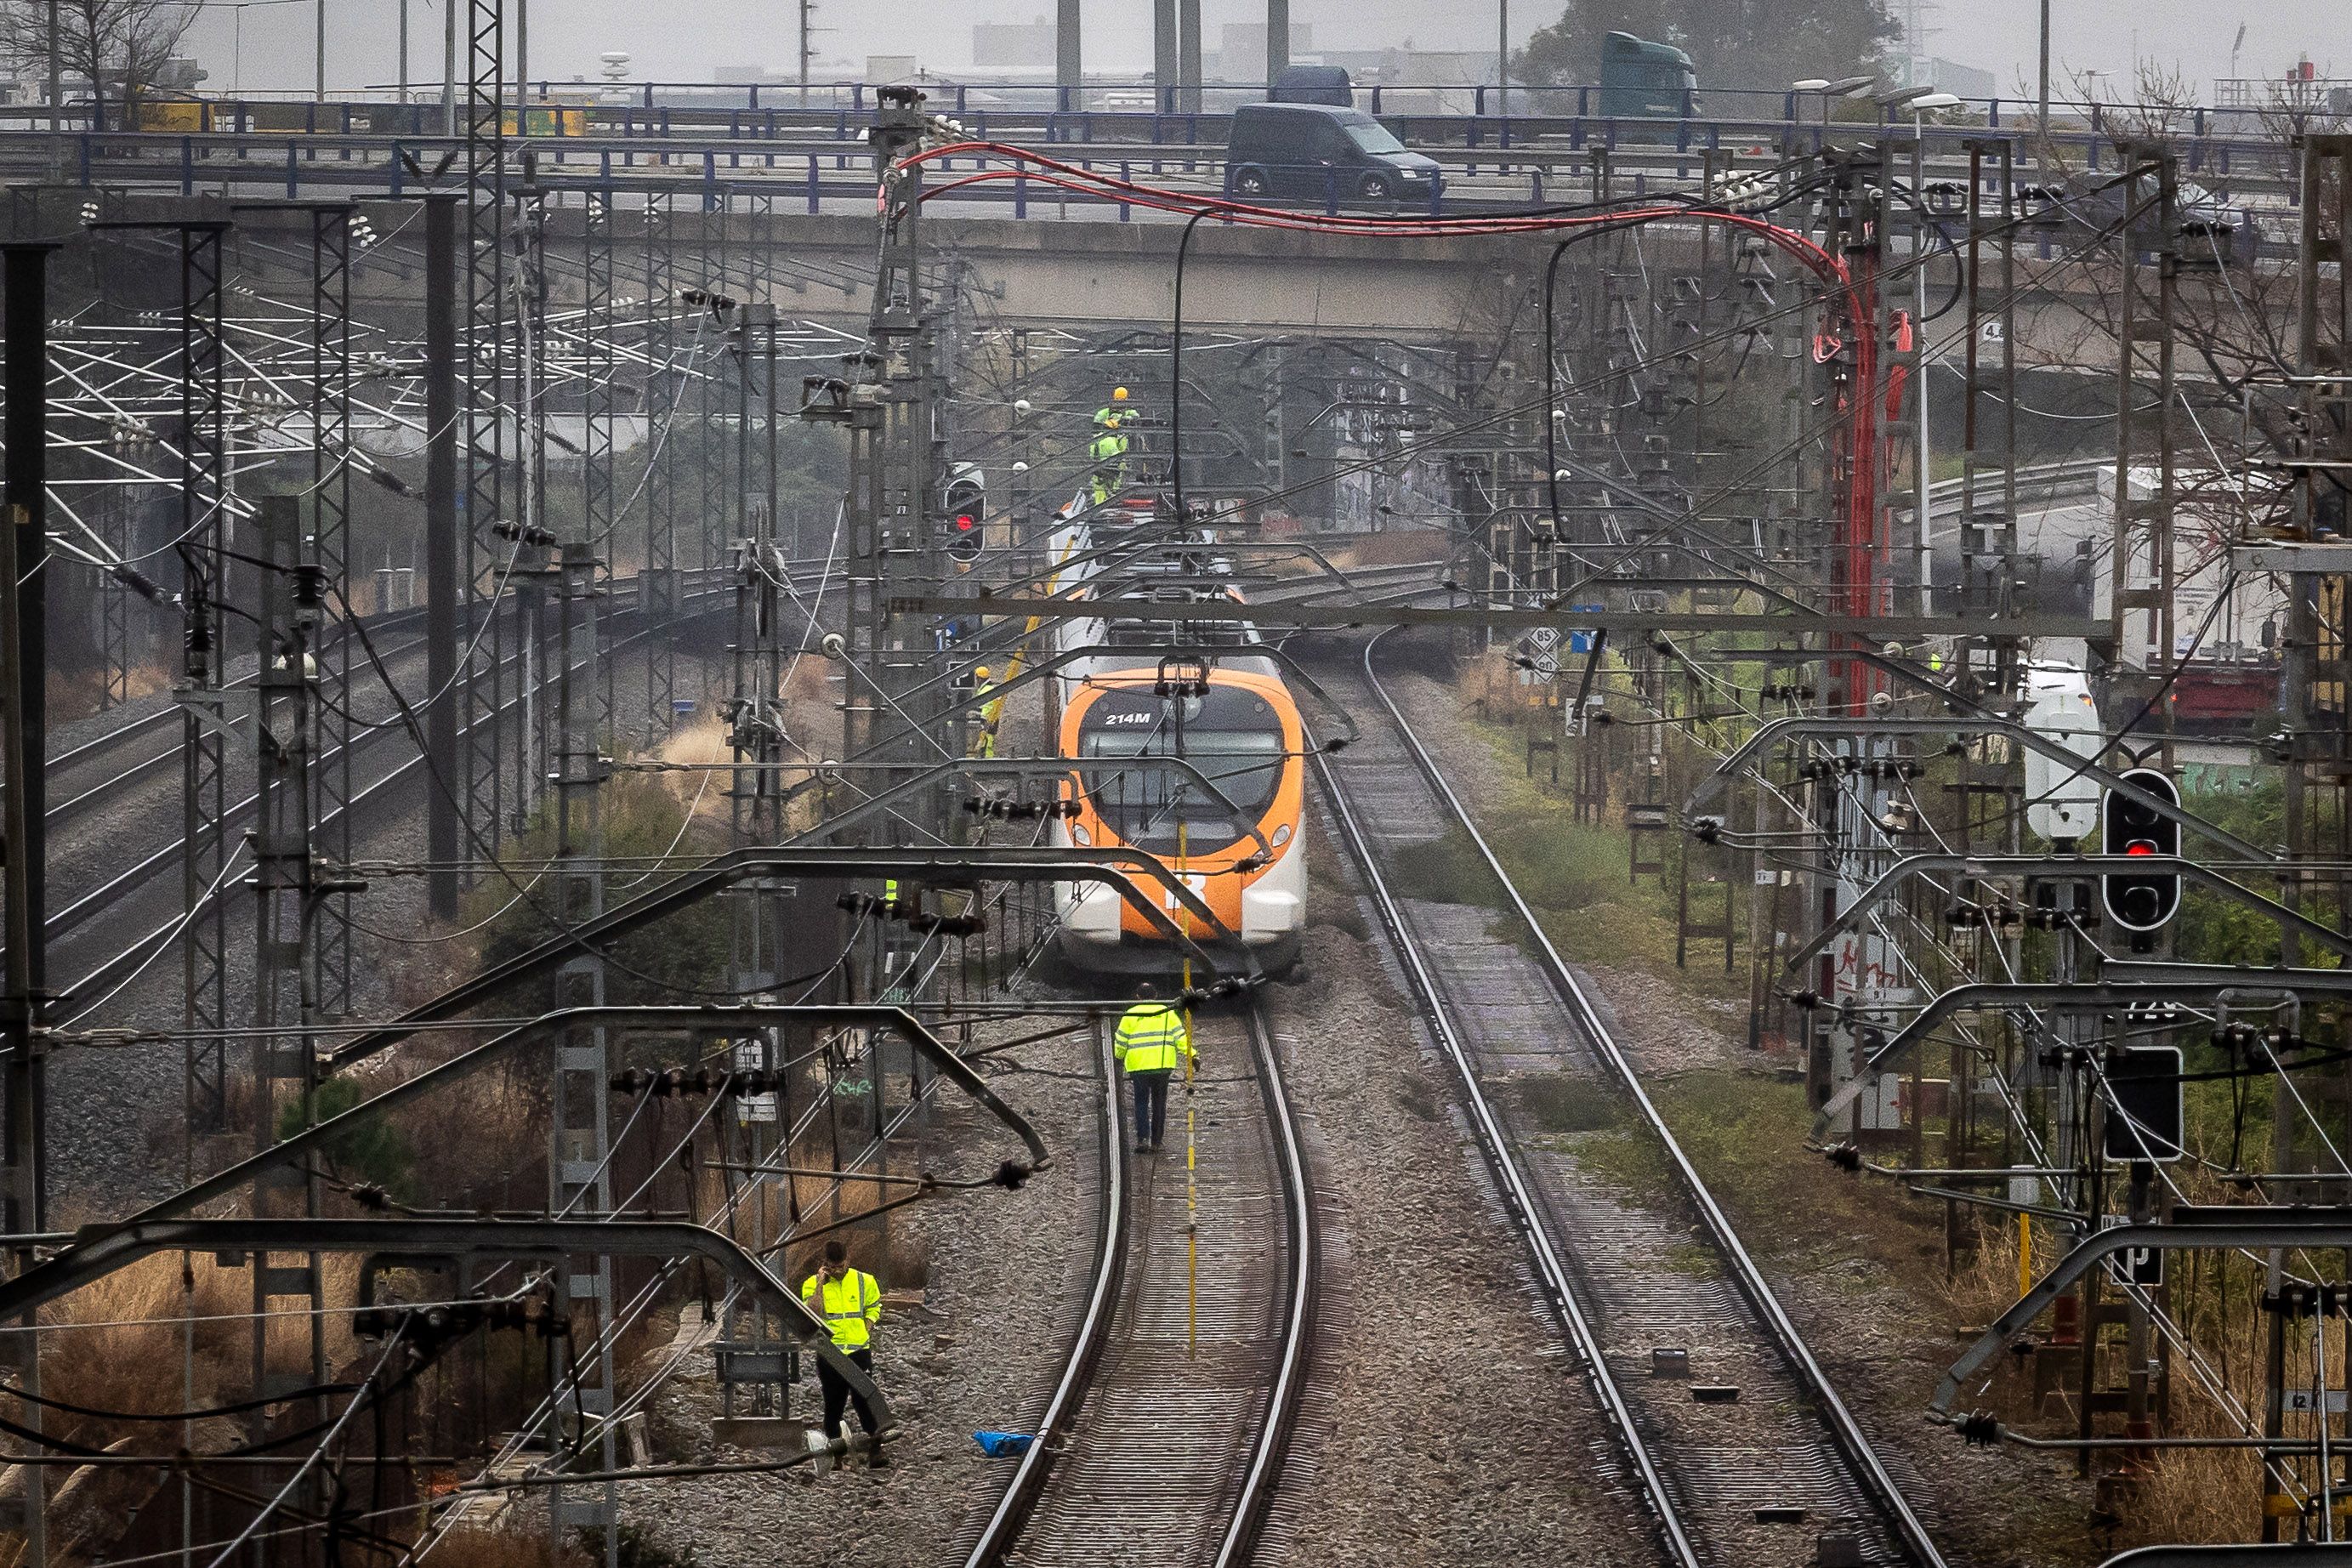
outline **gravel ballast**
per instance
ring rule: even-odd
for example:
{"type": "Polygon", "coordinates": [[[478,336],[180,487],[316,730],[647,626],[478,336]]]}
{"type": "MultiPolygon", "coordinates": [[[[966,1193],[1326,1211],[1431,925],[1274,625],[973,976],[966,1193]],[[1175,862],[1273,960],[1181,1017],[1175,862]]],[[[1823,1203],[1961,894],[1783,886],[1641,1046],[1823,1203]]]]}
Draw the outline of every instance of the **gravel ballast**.
{"type": "MultiPolygon", "coordinates": [[[[1019,1067],[997,1063],[992,1087],[1036,1125],[1055,1160],[1017,1192],[987,1189],[919,1205],[901,1215],[899,1233],[929,1251],[928,1283],[921,1306],[889,1309],[877,1336],[877,1373],[904,1428],[883,1470],[867,1469],[862,1458],[821,1477],[806,1467],[769,1476],[719,1476],[624,1487],[623,1517],[676,1552],[693,1552],[699,1568],[788,1568],[796,1564],[858,1563],[863,1568],[909,1568],[955,1560],[1001,1492],[1015,1461],[986,1458],[971,1436],[977,1429],[1031,1430],[1060,1371],[1095,1252],[1097,1096],[1083,1035],[1022,1047],[1019,1067]]],[[[664,1462],[754,1462],[793,1450],[723,1446],[710,1436],[719,1400],[708,1350],[695,1352],[656,1404],[656,1457],[664,1462]]],[[[938,1141],[926,1162],[945,1173],[983,1169],[1008,1152],[1011,1137],[993,1119],[943,1088],[938,1141]]],[[[821,1409],[813,1368],[789,1395],[791,1415],[814,1417],[821,1409]]]]}
{"type": "MultiPolygon", "coordinates": [[[[1654,1562],[1651,1532],[1627,1494],[1608,1480],[1614,1461],[1587,1391],[1533,1287],[1444,1074],[1380,950],[1327,924],[1309,931],[1305,984],[1274,988],[1271,1006],[1294,1093],[1309,1116],[1315,1173],[1332,1253],[1345,1252],[1346,1270],[1325,1288],[1337,1298],[1318,1349],[1316,1405],[1328,1429],[1306,1434],[1313,1465],[1277,1504],[1278,1540],[1288,1535],[1288,1561],[1303,1563],[1492,1564],[1517,1560],[1609,1565],[1654,1562]]],[[[1318,822],[1311,850],[1327,868],[1340,853],[1318,822]]],[[[1353,895],[1318,876],[1318,900],[1353,895]]]]}

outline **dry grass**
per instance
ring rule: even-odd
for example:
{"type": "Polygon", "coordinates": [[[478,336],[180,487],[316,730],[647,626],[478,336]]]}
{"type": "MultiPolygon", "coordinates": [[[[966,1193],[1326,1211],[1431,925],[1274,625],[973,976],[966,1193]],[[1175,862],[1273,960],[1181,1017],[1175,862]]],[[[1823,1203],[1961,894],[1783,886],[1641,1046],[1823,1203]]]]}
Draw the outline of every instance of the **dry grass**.
{"type": "Polygon", "coordinates": [[[1449,560],[1453,537],[1444,530],[1429,528],[1396,528],[1354,541],[1328,555],[1342,571],[1354,567],[1427,563],[1436,566],[1449,560]]]}
{"type": "MultiPolygon", "coordinates": [[[[104,692],[103,670],[93,667],[69,671],[52,669],[47,679],[46,700],[51,722],[65,722],[99,713],[104,692]]],[[[126,673],[124,701],[134,701],[169,688],[173,674],[162,665],[151,663],[135,666],[126,673]]]]}
{"type": "Polygon", "coordinates": [[[446,1568],[547,1568],[552,1560],[555,1568],[589,1568],[590,1557],[575,1547],[566,1547],[559,1557],[551,1559],[544,1530],[510,1530],[493,1528],[458,1528],[443,1537],[432,1552],[430,1561],[446,1568]]]}
{"type": "MultiPolygon", "coordinates": [[[[2261,1462],[2243,1449],[2161,1449],[2123,1461],[2135,1483],[2126,1502],[2123,1543],[2221,1543],[2249,1541],[2260,1528],[2259,1500],[2263,1490],[2261,1462]]],[[[2174,1281],[2170,1310],[2194,1321],[2194,1337],[2217,1384],[2244,1409],[2259,1412],[2263,1402],[2262,1319],[2253,1303],[2259,1277],[2246,1265],[2219,1280],[2201,1275],[2174,1281]]],[[[2013,1225],[1982,1227],[1979,1242],[1947,1288],[1958,1321],[1977,1331],[2018,1300],[2017,1231],[2013,1225]]],[[[2239,1436],[2245,1429],[2178,1354],[2173,1357],[2171,1411],[2161,1430],[2168,1436],[2239,1436]]],[[[2043,1418],[2030,1407],[2032,1383],[2022,1372],[2005,1372],[1986,1400],[2011,1424],[2053,1435],[2073,1435],[2072,1403],[2043,1418]]],[[[2039,1221],[2032,1227],[2036,1275],[2064,1253],[2068,1242],[2039,1221]]],[[[2105,1385],[2120,1381],[2121,1341],[2110,1332],[2113,1349],[2100,1376],[2105,1385]]]]}
{"type": "Polygon", "coordinates": [[[822,756],[839,750],[842,720],[835,707],[835,685],[829,679],[838,668],[820,657],[804,657],[789,666],[782,697],[787,732],[810,755],[822,756]]]}
{"type": "MultiPolygon", "coordinates": [[[[732,760],[721,701],[706,700],[697,717],[664,741],[650,755],[662,762],[691,765],[686,770],[656,775],[677,807],[707,826],[725,827],[730,818],[729,774],[705,766],[732,760]]],[[[780,720],[788,737],[807,756],[822,756],[838,750],[839,721],[827,679],[834,667],[823,658],[808,657],[791,662],[782,693],[780,720]]],[[[814,825],[821,812],[814,796],[794,802],[789,826],[794,832],[814,825]]],[[[781,770],[773,787],[780,792],[790,792],[809,779],[807,770],[781,770]]]]}
{"type": "Polygon", "coordinates": [[[706,707],[691,722],[678,729],[654,750],[654,758],[666,763],[689,764],[691,771],[670,772],[656,775],[679,809],[713,826],[724,826],[730,818],[729,779],[722,772],[701,764],[724,763],[731,759],[726,722],[706,707]]]}
{"type": "MultiPolygon", "coordinates": [[[[243,1394],[249,1386],[254,1323],[251,1270],[222,1266],[209,1254],[156,1254],[110,1275],[55,1303],[42,1314],[49,1329],[43,1361],[43,1390],[47,1397],[94,1409],[152,1415],[188,1407],[191,1391],[197,1405],[243,1394]],[[187,1388],[185,1356],[194,1352],[194,1390],[187,1388]]],[[[310,1338],[307,1318],[291,1312],[266,1320],[265,1361],[271,1373],[302,1375],[310,1365],[310,1338]]],[[[331,1374],[356,1363],[361,1348],[351,1333],[348,1314],[328,1316],[325,1349],[331,1374]]],[[[330,1301],[350,1301],[355,1289],[360,1260],[352,1256],[329,1256],[321,1261],[330,1301]]],[[[77,1416],[84,1444],[120,1436],[112,1423],[77,1416]]]]}

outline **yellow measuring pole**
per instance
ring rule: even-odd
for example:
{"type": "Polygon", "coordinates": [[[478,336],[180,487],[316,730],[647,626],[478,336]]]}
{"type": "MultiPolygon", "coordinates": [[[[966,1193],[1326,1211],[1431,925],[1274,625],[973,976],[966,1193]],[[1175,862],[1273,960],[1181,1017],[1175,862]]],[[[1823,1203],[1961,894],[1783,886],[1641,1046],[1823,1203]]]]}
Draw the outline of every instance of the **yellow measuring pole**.
{"type": "MultiPolygon", "coordinates": [[[[1198,1317],[1197,1305],[1198,1242],[1197,1237],[1197,1152],[1193,1095],[1197,1047],[1183,1053],[1186,1143],[1186,1215],[1188,1324],[1188,1358],[1197,1358],[1198,1317]]],[[[1182,886],[1188,847],[1188,826],[1180,818],[1177,826],[1178,848],[1176,868],[1179,884],[1182,886]]],[[[1193,1046],[1192,1011],[1188,1000],[1181,1008],[1184,1037],[1188,1047],[1193,1046]]],[[[1189,949],[1182,960],[1181,983],[1184,993],[1191,991],[1192,969],[1189,949]]],[[[1187,938],[1191,935],[1189,908],[1180,901],[1181,928],[1187,938]]]]}
{"type": "Polygon", "coordinates": [[[2018,1232],[2018,1287],[2021,1299],[2031,1293],[2033,1283],[2032,1258],[2032,1218],[2030,1215],[2021,1213],[2017,1215],[2018,1232]]]}

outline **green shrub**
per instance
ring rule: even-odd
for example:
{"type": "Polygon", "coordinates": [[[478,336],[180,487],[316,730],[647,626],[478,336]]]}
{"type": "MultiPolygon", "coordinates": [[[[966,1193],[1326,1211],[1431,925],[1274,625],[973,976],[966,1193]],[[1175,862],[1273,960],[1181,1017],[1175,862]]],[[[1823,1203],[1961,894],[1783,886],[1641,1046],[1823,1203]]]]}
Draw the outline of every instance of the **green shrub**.
{"type": "MultiPolygon", "coordinates": [[[[412,1197],[415,1154],[406,1137],[385,1119],[375,1115],[327,1141],[320,1148],[321,1162],[332,1176],[348,1182],[373,1184],[403,1200],[412,1197]]],[[[371,1095],[370,1089],[353,1079],[330,1079],[300,1101],[285,1107],[278,1117],[278,1136],[281,1142],[351,1110],[371,1095]]]]}

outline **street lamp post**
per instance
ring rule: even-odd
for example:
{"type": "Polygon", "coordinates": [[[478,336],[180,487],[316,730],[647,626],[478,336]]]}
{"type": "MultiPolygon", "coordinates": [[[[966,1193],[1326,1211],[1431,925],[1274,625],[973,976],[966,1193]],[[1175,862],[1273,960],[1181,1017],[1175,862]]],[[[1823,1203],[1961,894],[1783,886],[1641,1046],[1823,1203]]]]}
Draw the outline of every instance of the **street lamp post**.
{"type": "Polygon", "coordinates": [[[2038,132],[2042,145],[2040,163],[2047,163],[2050,131],[2051,0],[2041,0],[2039,10],[2039,90],[2038,132]]]}
{"type": "Polygon", "coordinates": [[[1498,117],[1507,116],[1507,88],[1509,78],[1508,59],[1509,43],[1508,0],[1498,0],[1498,65],[1496,113],[1498,117]]]}
{"type": "Polygon", "coordinates": [[[1926,200],[1924,118],[1930,111],[1957,106],[1962,101],[1955,94],[1923,87],[1881,100],[1889,106],[1909,110],[1915,125],[1911,163],[1912,195],[1915,216],[1913,258],[1915,282],[1913,336],[1915,350],[1916,447],[1913,510],[1916,530],[1916,614],[1932,615],[1932,545],[1930,496],[1932,474],[1928,370],[1931,363],[1927,332],[1927,265],[1933,218],[1926,200]]]}
{"type": "Polygon", "coordinates": [[[46,57],[47,76],[46,91],[50,111],[50,128],[53,134],[60,132],[63,127],[60,105],[62,95],[62,62],[60,7],[61,0],[47,0],[47,16],[46,57]]]}
{"type": "Polygon", "coordinates": [[[1833,99],[1851,99],[1866,95],[1876,84],[1875,76],[1863,75],[1832,79],[1805,79],[1790,83],[1790,91],[1801,94],[1819,94],[1821,99],[1821,124],[1825,130],[1830,122],[1830,101],[1833,99]]]}

